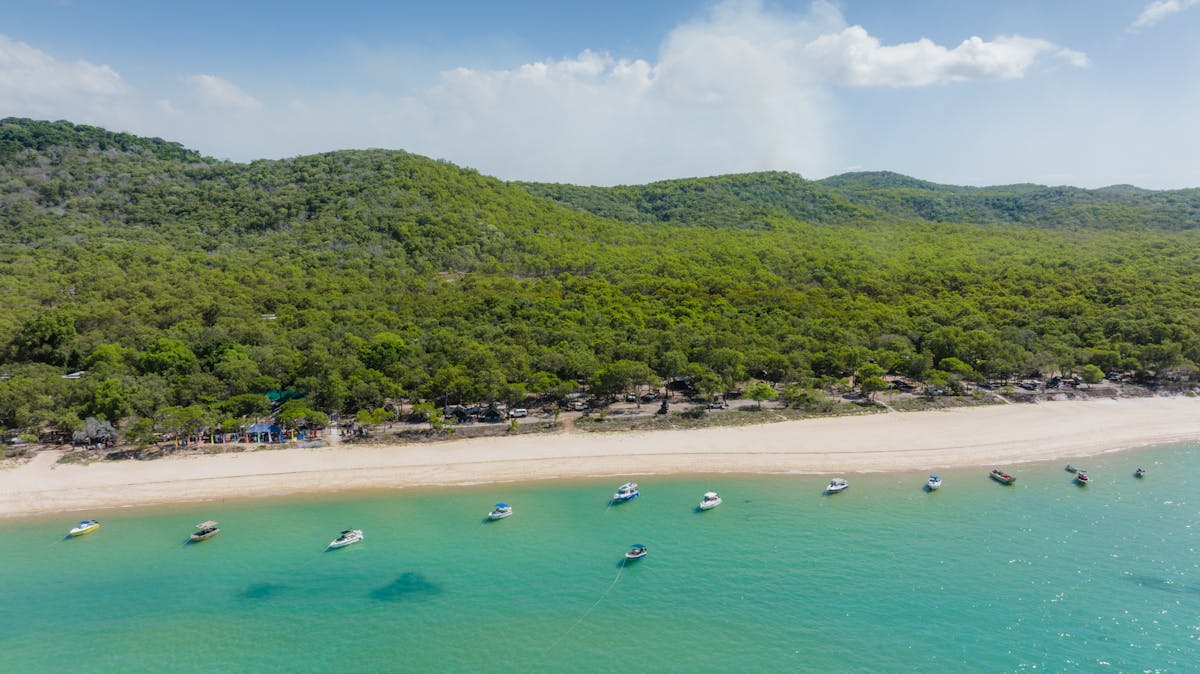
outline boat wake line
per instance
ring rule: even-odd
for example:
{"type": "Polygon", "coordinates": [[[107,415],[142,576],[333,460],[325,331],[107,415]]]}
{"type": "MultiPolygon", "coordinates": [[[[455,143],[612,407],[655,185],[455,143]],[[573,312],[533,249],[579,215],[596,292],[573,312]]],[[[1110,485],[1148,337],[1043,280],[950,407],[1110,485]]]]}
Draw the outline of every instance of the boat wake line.
{"type": "Polygon", "coordinates": [[[549,654],[560,643],[573,632],[608,595],[619,580],[628,561],[622,559],[618,572],[613,580],[600,596],[554,643],[549,646],[546,652],[549,654]]]}

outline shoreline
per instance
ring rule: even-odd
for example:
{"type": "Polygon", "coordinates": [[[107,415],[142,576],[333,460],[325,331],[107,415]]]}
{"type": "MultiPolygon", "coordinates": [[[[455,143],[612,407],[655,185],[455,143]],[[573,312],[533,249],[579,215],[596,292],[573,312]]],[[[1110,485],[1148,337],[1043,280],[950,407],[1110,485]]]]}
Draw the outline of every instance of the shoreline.
{"type": "Polygon", "coordinates": [[[807,474],[924,471],[1036,462],[1081,457],[1134,448],[1200,439],[1200,398],[1178,397],[1066,401],[810,419],[749,426],[660,431],[537,434],[402,445],[353,445],[166,457],[150,461],[98,462],[84,465],[56,463],[61,451],[44,451],[17,467],[0,469],[0,518],[235,498],[275,497],[360,490],[455,486],[595,477],[734,473],[751,474],[807,474]]]}

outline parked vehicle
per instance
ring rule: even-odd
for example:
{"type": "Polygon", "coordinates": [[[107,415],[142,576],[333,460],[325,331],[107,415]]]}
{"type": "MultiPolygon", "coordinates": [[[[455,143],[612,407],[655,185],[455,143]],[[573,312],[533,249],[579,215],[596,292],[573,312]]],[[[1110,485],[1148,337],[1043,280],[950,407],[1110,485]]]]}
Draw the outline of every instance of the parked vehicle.
{"type": "Polygon", "coordinates": [[[522,418],[528,416],[528,410],[525,408],[515,408],[510,410],[508,416],[511,418],[522,418]]]}

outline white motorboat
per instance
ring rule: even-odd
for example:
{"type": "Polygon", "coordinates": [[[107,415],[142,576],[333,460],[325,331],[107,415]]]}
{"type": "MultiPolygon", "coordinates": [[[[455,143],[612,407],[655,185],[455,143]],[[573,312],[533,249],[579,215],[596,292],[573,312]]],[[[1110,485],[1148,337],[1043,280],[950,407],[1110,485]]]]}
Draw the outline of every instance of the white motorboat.
{"type": "Polygon", "coordinates": [[[505,503],[497,503],[494,510],[489,513],[488,518],[490,520],[497,520],[509,517],[514,513],[512,507],[505,503]]]}
{"type": "Polygon", "coordinates": [[[625,555],[625,560],[634,560],[642,558],[648,554],[647,548],[643,545],[639,544],[634,544],[631,548],[625,555]]]}
{"type": "Polygon", "coordinates": [[[838,493],[843,491],[848,488],[849,484],[844,478],[833,478],[830,482],[826,489],[826,493],[838,493]]]}
{"type": "Polygon", "coordinates": [[[634,482],[629,482],[620,486],[614,494],[613,499],[614,502],[625,502],[633,499],[639,496],[638,484],[634,482]]]}
{"type": "Polygon", "coordinates": [[[708,492],[703,495],[699,505],[700,510],[706,510],[714,508],[722,503],[721,497],[715,492],[708,492]]]}
{"type": "Polygon", "coordinates": [[[80,522],[77,526],[73,528],[69,531],[69,535],[73,537],[82,535],[93,532],[100,527],[100,523],[96,520],[85,520],[80,522]]]}
{"type": "Polygon", "coordinates": [[[930,491],[939,489],[942,485],[942,480],[939,475],[935,474],[931,474],[926,484],[926,488],[930,491]]]}
{"type": "Polygon", "coordinates": [[[345,530],[340,533],[339,537],[329,543],[328,549],[335,549],[345,547],[362,541],[364,537],[362,530],[345,530]]]}
{"type": "Polygon", "coordinates": [[[217,521],[209,520],[196,525],[197,531],[191,534],[190,539],[193,541],[201,541],[216,536],[220,531],[217,521]]]}

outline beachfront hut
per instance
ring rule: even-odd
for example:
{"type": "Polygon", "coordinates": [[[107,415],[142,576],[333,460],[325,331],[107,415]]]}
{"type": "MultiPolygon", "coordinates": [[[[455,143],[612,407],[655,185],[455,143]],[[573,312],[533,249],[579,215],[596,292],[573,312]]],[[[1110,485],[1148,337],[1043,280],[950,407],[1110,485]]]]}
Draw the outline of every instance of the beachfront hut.
{"type": "Polygon", "coordinates": [[[275,424],[257,423],[247,428],[246,435],[249,441],[262,443],[283,442],[282,428],[275,424]]]}

